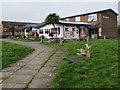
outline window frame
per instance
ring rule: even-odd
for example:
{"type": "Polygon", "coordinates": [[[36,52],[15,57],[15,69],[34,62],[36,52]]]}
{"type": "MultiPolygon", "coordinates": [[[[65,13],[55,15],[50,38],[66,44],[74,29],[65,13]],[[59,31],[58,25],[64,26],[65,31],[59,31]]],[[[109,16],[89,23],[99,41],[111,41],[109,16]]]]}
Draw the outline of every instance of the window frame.
{"type": "Polygon", "coordinates": [[[49,34],[50,33],[50,29],[45,29],[45,34],[49,34]]]}
{"type": "Polygon", "coordinates": [[[39,30],[39,34],[43,34],[44,34],[44,30],[42,29],[39,30]],[[41,33],[40,32],[41,30],[43,32],[41,33]]]}
{"type": "Polygon", "coordinates": [[[75,17],[75,21],[77,22],[81,21],[81,17],[79,16],[77,17],[75,17]],[[79,21],[78,19],[79,17],[79,21]]]}

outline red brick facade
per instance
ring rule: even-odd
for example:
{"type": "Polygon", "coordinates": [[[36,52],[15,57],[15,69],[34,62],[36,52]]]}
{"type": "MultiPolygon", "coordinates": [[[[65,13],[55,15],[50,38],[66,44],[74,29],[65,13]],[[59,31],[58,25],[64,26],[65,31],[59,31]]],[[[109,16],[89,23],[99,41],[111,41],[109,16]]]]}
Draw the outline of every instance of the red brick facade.
{"type": "Polygon", "coordinates": [[[91,24],[93,25],[97,23],[98,22],[100,22],[99,26],[101,29],[101,33],[102,37],[101,35],[102,39],[105,35],[107,38],[116,38],[117,36],[117,13],[116,13],[111,9],[107,9],[109,10],[105,10],[91,13],[84,14],[73,16],[62,18],[61,19],[62,21],[66,21],[64,20],[69,19],[70,22],[75,22],[75,18],[78,17],[80,17],[80,22],[92,23],[91,24]],[[92,14],[97,14],[97,21],[88,21],[88,16],[92,14]]]}
{"type": "Polygon", "coordinates": [[[2,21],[0,26],[1,26],[0,34],[1,32],[3,37],[6,36],[4,37],[11,36],[16,36],[21,34],[22,31],[23,33],[23,27],[27,24],[38,24],[36,23],[21,22],[14,22],[6,21],[2,21]]]}

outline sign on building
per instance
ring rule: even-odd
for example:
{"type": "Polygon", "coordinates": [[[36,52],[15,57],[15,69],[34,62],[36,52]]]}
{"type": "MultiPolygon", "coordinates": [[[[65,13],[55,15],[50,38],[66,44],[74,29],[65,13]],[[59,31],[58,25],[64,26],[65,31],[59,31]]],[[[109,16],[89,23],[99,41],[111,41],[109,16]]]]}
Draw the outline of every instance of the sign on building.
{"type": "Polygon", "coordinates": [[[92,15],[88,15],[88,21],[97,21],[97,14],[90,14],[92,15]]]}
{"type": "Polygon", "coordinates": [[[67,39],[73,39],[74,37],[74,32],[70,31],[65,31],[64,34],[64,38],[67,39]]]}

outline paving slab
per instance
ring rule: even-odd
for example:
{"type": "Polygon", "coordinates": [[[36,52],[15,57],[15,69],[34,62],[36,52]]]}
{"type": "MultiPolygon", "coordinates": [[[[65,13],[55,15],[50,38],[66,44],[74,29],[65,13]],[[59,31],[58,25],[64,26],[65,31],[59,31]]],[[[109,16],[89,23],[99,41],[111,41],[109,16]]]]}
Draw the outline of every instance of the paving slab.
{"type": "Polygon", "coordinates": [[[23,75],[11,75],[13,76],[9,77],[10,78],[6,80],[2,83],[4,84],[5,83],[12,83],[19,84],[24,83],[22,84],[26,83],[27,84],[32,78],[32,76],[29,76],[25,75],[27,76],[23,75]]]}
{"type": "Polygon", "coordinates": [[[37,65],[43,64],[43,61],[39,61],[41,60],[37,61],[32,61],[27,64],[37,64],[35,65],[39,64],[37,65]]]}
{"type": "Polygon", "coordinates": [[[25,65],[27,63],[17,63],[17,62],[9,65],[12,67],[19,67],[19,68],[25,65]]]}
{"type": "Polygon", "coordinates": [[[27,76],[25,75],[30,76],[36,75],[34,74],[39,70],[24,70],[22,69],[20,70],[13,75],[24,75],[27,76]]]}
{"type": "Polygon", "coordinates": [[[59,63],[48,63],[44,65],[46,66],[44,67],[55,67],[59,65],[59,63]]]}
{"type": "Polygon", "coordinates": [[[2,84],[2,88],[13,88],[15,85],[15,83],[4,83],[6,84],[2,84]]]}
{"type": "Polygon", "coordinates": [[[34,79],[31,83],[28,88],[49,88],[51,85],[51,80],[49,79],[34,79]]]}
{"type": "Polygon", "coordinates": [[[50,72],[39,72],[35,77],[35,79],[43,79],[43,78],[47,79],[51,79],[56,75],[54,73],[50,72]]]}
{"type": "Polygon", "coordinates": [[[23,70],[36,70],[40,69],[41,65],[37,64],[38,65],[34,64],[28,64],[21,69],[23,70]]]}
{"type": "MultiPolygon", "coordinates": [[[[22,88],[23,88],[27,85],[25,84],[14,84],[16,85],[12,88],[20,88],[18,89],[22,88]]],[[[22,89],[22,90],[23,90],[24,89],[22,89]]]]}
{"type": "Polygon", "coordinates": [[[2,72],[2,78],[6,78],[10,76],[10,75],[14,73],[12,72],[2,72]]]}
{"type": "Polygon", "coordinates": [[[44,67],[39,71],[42,72],[51,72],[56,70],[56,67],[44,67]]]}
{"type": "Polygon", "coordinates": [[[50,63],[61,63],[62,60],[58,59],[51,59],[47,62],[50,63]]]}
{"type": "Polygon", "coordinates": [[[21,68],[19,67],[9,67],[2,70],[3,73],[4,71],[7,72],[14,72],[18,70],[19,69],[21,68]]]}

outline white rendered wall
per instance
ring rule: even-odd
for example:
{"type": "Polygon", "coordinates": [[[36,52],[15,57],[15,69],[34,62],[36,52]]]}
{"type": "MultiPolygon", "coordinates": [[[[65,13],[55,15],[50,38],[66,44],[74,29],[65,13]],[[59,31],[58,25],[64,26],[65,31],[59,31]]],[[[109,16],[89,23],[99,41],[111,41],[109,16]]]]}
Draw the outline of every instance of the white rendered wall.
{"type": "MultiPolygon", "coordinates": [[[[39,33],[39,30],[42,29],[43,29],[43,34],[38,34],[40,35],[39,36],[43,35],[47,38],[51,38],[49,36],[49,34],[45,34],[45,29],[49,29],[54,28],[53,25],[46,25],[38,29],[38,33],[39,33]]],[[[61,25],[55,24],[55,27],[58,28],[59,26],[60,30],[60,34],[56,36],[60,38],[61,36],[63,39],[63,26],[61,25]]],[[[54,36],[55,37],[56,37],[55,33],[54,36]]],[[[51,30],[50,31],[51,33],[51,30]]]]}
{"type": "MultiPolygon", "coordinates": [[[[71,39],[78,39],[79,37],[79,32],[77,27],[75,26],[68,26],[59,24],[55,24],[55,27],[58,28],[59,26],[60,30],[60,34],[58,35],[57,36],[59,38],[69,39],[64,37],[65,28],[68,28],[69,31],[72,31],[72,28],[75,28],[74,35],[75,36],[71,39]],[[77,34],[77,32],[78,32],[78,33],[77,34]]],[[[45,29],[49,29],[54,28],[53,25],[46,25],[38,29],[38,32],[39,36],[43,35],[47,38],[51,38],[49,36],[49,34],[45,34],[45,29]],[[39,34],[39,30],[42,29],[43,29],[43,34],[39,34]]],[[[55,34],[54,37],[56,37],[56,36],[55,34]]],[[[51,30],[50,31],[51,33],[51,30]]]]}

